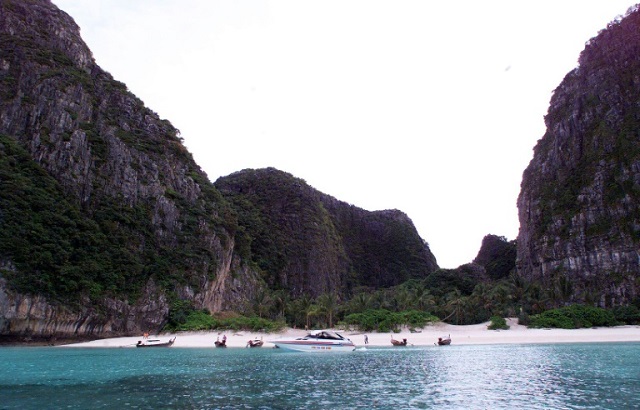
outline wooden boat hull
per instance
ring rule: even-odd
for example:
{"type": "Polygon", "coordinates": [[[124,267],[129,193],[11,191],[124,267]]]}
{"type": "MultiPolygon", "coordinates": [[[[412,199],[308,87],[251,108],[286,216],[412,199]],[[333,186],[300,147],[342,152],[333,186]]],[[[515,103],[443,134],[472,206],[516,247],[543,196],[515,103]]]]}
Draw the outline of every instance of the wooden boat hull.
{"type": "Polygon", "coordinates": [[[451,343],[451,339],[449,338],[445,339],[439,339],[437,343],[439,344],[437,345],[443,346],[450,345],[451,343]]]}

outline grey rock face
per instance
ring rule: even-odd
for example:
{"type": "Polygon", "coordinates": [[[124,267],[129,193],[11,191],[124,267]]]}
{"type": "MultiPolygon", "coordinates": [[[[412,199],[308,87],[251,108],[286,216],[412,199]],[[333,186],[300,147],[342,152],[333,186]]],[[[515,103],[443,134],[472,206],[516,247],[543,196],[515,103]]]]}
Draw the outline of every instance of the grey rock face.
{"type": "MultiPolygon", "coordinates": [[[[249,295],[261,286],[256,273],[245,267],[233,254],[233,236],[225,229],[225,202],[214,195],[215,189],[184,147],[178,130],[147,108],[119,82],[97,66],[90,51],[80,37],[79,28],[71,18],[47,0],[19,1],[0,1],[0,133],[17,141],[28,151],[32,159],[57,181],[69,202],[74,204],[88,218],[109,204],[132,210],[149,210],[143,222],[150,232],[131,232],[130,243],[121,245],[139,254],[152,254],[158,250],[180,249],[186,246],[199,249],[199,253],[179,267],[189,279],[174,288],[155,285],[153,271],[136,280],[146,281],[134,301],[108,297],[97,304],[89,301],[86,295],[78,295],[80,308],[72,309],[42,296],[16,293],[4,280],[0,280],[0,334],[32,334],[42,336],[57,334],[63,336],[122,334],[158,329],[166,322],[169,306],[167,290],[193,300],[195,307],[215,311],[236,303],[241,295],[249,295]],[[232,269],[242,273],[243,282],[233,278],[232,269]]],[[[15,264],[8,255],[0,255],[0,264],[16,271],[15,264]]]]}
{"type": "Polygon", "coordinates": [[[639,295],[640,281],[640,13],[634,8],[624,19],[612,23],[588,44],[580,56],[579,67],[569,73],[555,91],[546,118],[547,132],[535,147],[533,159],[524,173],[518,202],[520,229],[518,240],[518,272],[532,279],[541,281],[552,294],[556,304],[569,303],[589,303],[607,307],[628,303],[639,295]]]}

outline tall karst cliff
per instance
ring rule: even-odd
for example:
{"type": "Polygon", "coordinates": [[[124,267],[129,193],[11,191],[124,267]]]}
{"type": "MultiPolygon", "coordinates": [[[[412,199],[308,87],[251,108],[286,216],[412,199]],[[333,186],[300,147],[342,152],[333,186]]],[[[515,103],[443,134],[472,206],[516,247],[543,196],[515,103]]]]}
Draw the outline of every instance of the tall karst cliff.
{"type": "Polygon", "coordinates": [[[527,277],[540,281],[550,290],[556,303],[585,302],[607,307],[627,303],[640,295],[640,12],[635,6],[621,19],[612,23],[587,43],[579,59],[579,66],[567,75],[554,93],[545,119],[547,130],[534,149],[534,157],[524,173],[518,202],[520,229],[517,241],[518,253],[517,270],[527,277]]]}
{"type": "Polygon", "coordinates": [[[0,333],[54,332],[83,334],[157,329],[166,318],[171,299],[188,298],[197,306],[217,310],[249,296],[262,282],[233,257],[233,235],[236,224],[234,214],[183,146],[179,133],[168,121],[161,119],[121,84],[97,66],[74,21],[47,0],[1,0],[0,5],[0,184],[0,269],[0,333]],[[242,271],[242,282],[230,272],[242,271]]]}
{"type": "Polygon", "coordinates": [[[238,248],[244,257],[251,260],[264,272],[266,281],[273,287],[287,289],[295,298],[305,292],[314,298],[324,293],[348,294],[356,287],[380,288],[397,285],[409,279],[423,278],[438,268],[436,261],[428,246],[419,236],[411,220],[402,212],[395,210],[371,212],[356,207],[319,192],[292,175],[272,168],[255,170],[244,170],[220,179],[214,184],[238,211],[238,219],[243,235],[237,235],[238,248]]]}
{"type": "Polygon", "coordinates": [[[126,86],[97,66],[73,19],[47,0],[0,0],[0,337],[101,336],[138,333],[143,330],[159,330],[167,320],[173,302],[179,301],[214,312],[228,310],[251,313],[252,302],[267,291],[286,290],[291,296],[332,294],[345,299],[352,288],[390,286],[409,278],[422,277],[437,268],[435,259],[407,216],[398,211],[369,212],[347,205],[314,190],[303,182],[279,171],[269,170],[276,178],[257,178],[248,187],[239,183],[240,172],[217,182],[224,195],[209,180],[184,147],[179,132],[128,91],[126,86]]]}

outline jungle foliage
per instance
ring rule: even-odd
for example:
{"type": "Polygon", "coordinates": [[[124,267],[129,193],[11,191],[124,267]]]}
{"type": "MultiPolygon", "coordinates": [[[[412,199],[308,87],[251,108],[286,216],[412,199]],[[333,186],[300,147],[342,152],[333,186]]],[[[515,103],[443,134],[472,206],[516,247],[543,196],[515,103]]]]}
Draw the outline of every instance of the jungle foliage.
{"type": "Polygon", "coordinates": [[[570,329],[585,328],[601,326],[613,326],[620,324],[616,319],[612,311],[592,306],[578,305],[573,305],[556,309],[552,309],[530,317],[529,327],[540,328],[557,328],[570,329]]]}
{"type": "Polygon", "coordinates": [[[437,322],[438,318],[426,312],[414,310],[398,312],[392,312],[385,309],[378,309],[374,310],[368,310],[364,312],[346,315],[342,324],[347,327],[354,327],[363,331],[392,332],[400,332],[401,327],[405,326],[412,329],[425,327],[427,324],[437,322]]]}
{"type": "MultiPolygon", "coordinates": [[[[421,280],[411,279],[397,286],[376,289],[368,287],[357,288],[347,297],[340,299],[337,295],[325,294],[313,299],[306,294],[299,298],[292,298],[281,289],[260,296],[259,303],[253,303],[249,315],[279,322],[292,327],[322,328],[337,325],[344,328],[355,328],[365,331],[392,332],[404,327],[420,328],[434,321],[440,320],[457,325],[475,324],[489,321],[492,329],[509,329],[504,317],[518,317],[520,324],[546,327],[557,326],[605,326],[614,323],[640,324],[640,299],[632,305],[608,310],[582,306],[554,310],[564,304],[565,296],[559,289],[542,287],[539,283],[531,282],[516,274],[514,269],[504,278],[496,280],[489,276],[482,266],[475,264],[468,264],[455,269],[441,269],[421,280]]],[[[501,237],[495,237],[488,241],[490,248],[478,253],[485,256],[475,259],[490,266],[515,266],[514,254],[510,249],[516,244],[501,237]]]]}
{"type": "MultiPolygon", "coordinates": [[[[187,273],[193,271],[192,267],[212,256],[195,238],[202,219],[213,220],[213,212],[205,213],[193,207],[186,207],[181,221],[183,229],[178,236],[176,245],[159,243],[153,233],[151,204],[141,203],[133,207],[125,205],[117,198],[104,197],[94,200],[93,209],[83,209],[68,200],[58,182],[33,160],[25,149],[14,139],[0,134],[0,258],[12,261],[15,268],[7,266],[0,272],[11,288],[20,293],[42,295],[53,301],[73,307],[87,300],[97,302],[109,296],[135,300],[146,282],[152,276],[162,288],[169,289],[176,283],[199,286],[198,278],[187,273]]],[[[204,186],[203,195],[211,205],[223,201],[212,185],[209,192],[204,186]]],[[[233,218],[219,211],[218,220],[212,225],[233,226],[233,218]]]]}
{"type": "Polygon", "coordinates": [[[256,315],[244,315],[232,312],[221,313],[212,315],[207,309],[195,309],[192,302],[186,300],[174,299],[171,305],[168,321],[163,330],[172,332],[179,331],[229,330],[242,330],[268,332],[276,332],[284,328],[286,325],[282,320],[273,320],[260,317],[256,315]]]}
{"type": "Polygon", "coordinates": [[[112,242],[110,237],[103,232],[94,220],[83,217],[79,209],[67,201],[58,183],[33,161],[25,150],[12,139],[0,134],[0,256],[9,256],[15,265],[15,269],[3,269],[2,274],[14,289],[24,294],[41,294],[55,301],[74,303],[80,302],[78,295],[85,294],[95,299],[118,289],[125,289],[134,283],[126,280],[131,273],[142,268],[132,269],[138,264],[127,256],[127,250],[112,242]]]}

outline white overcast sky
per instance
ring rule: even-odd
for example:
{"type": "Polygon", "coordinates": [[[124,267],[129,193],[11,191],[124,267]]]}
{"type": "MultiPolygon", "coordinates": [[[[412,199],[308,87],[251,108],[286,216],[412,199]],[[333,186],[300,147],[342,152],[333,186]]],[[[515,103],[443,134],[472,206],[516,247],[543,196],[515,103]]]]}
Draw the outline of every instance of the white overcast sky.
{"type": "Polygon", "coordinates": [[[275,1],[254,0],[52,0],[74,18],[98,64],[124,84],[149,107],[180,130],[187,148],[212,180],[246,168],[274,167],[300,178],[322,192],[366,210],[401,209],[412,219],[422,238],[428,242],[441,268],[453,268],[473,260],[485,235],[494,234],[516,239],[519,226],[516,203],[523,171],[532,157],[535,143],[545,132],[544,119],[552,92],[575,66],[585,43],[635,2],[616,0],[485,0],[439,1],[371,0],[275,1]]]}

